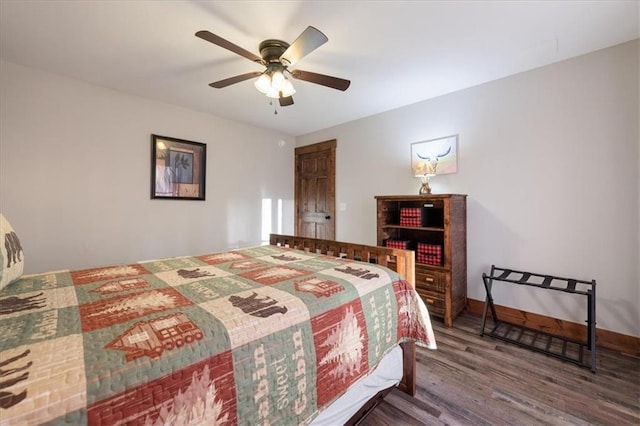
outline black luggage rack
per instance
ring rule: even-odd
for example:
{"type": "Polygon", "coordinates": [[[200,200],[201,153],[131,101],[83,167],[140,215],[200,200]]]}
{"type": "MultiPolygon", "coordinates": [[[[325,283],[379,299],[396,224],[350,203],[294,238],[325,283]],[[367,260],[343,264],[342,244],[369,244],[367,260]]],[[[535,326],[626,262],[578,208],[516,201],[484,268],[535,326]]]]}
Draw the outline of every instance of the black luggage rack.
{"type": "Polygon", "coordinates": [[[586,281],[496,267],[492,265],[490,275],[483,273],[483,280],[487,296],[483,310],[481,336],[484,336],[488,309],[490,308],[494,324],[494,328],[485,333],[490,336],[585,367],[590,368],[592,372],[596,373],[596,341],[595,300],[596,280],[586,281]],[[587,336],[586,343],[577,341],[510,323],[498,320],[491,292],[493,281],[500,281],[587,296],[587,336]]]}

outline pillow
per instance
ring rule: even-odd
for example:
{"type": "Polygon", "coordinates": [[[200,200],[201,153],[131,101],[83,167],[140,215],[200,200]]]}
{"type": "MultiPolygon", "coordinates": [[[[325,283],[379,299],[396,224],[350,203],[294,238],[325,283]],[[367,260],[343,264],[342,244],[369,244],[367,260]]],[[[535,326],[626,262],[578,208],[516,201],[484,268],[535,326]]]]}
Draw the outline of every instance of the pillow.
{"type": "Polygon", "coordinates": [[[19,240],[14,230],[4,216],[0,213],[0,290],[19,279],[23,273],[24,267],[24,254],[19,240]]]}

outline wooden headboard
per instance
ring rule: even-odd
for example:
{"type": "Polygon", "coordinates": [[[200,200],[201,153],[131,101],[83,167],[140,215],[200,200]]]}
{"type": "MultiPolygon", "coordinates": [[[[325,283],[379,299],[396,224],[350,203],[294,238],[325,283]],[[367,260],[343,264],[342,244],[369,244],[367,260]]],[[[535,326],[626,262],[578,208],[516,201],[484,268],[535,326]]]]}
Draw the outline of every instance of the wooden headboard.
{"type": "Polygon", "coordinates": [[[338,257],[343,257],[354,260],[365,262],[378,264],[384,266],[391,267],[415,288],[415,255],[413,251],[382,247],[348,243],[331,240],[318,239],[285,235],[270,234],[270,245],[290,247],[296,249],[338,257]]]}

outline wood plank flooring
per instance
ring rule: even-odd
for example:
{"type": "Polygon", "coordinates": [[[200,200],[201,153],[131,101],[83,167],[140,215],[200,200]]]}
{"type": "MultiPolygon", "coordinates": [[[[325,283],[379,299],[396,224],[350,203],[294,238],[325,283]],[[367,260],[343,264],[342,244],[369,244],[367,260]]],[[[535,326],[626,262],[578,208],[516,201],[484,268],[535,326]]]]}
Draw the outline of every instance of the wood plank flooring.
{"type": "Polygon", "coordinates": [[[456,319],[452,328],[447,328],[437,319],[432,320],[438,346],[436,351],[417,348],[417,391],[415,397],[410,397],[397,390],[392,391],[381,404],[361,424],[368,426],[399,425],[640,425],[640,358],[630,356],[599,348],[597,354],[597,373],[592,373],[589,369],[489,337],[480,337],[480,317],[468,313],[464,313],[456,319]]]}

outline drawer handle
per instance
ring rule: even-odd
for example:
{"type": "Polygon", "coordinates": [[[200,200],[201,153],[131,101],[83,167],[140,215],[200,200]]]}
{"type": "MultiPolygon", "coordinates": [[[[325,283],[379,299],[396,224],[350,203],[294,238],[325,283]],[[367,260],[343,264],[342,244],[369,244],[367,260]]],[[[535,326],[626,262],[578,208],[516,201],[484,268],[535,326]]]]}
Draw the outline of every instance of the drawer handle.
{"type": "Polygon", "coordinates": [[[435,300],[433,299],[431,299],[427,298],[426,301],[427,304],[434,304],[435,300]]]}
{"type": "Polygon", "coordinates": [[[425,280],[427,282],[434,282],[434,278],[432,277],[426,277],[425,280]]]}

